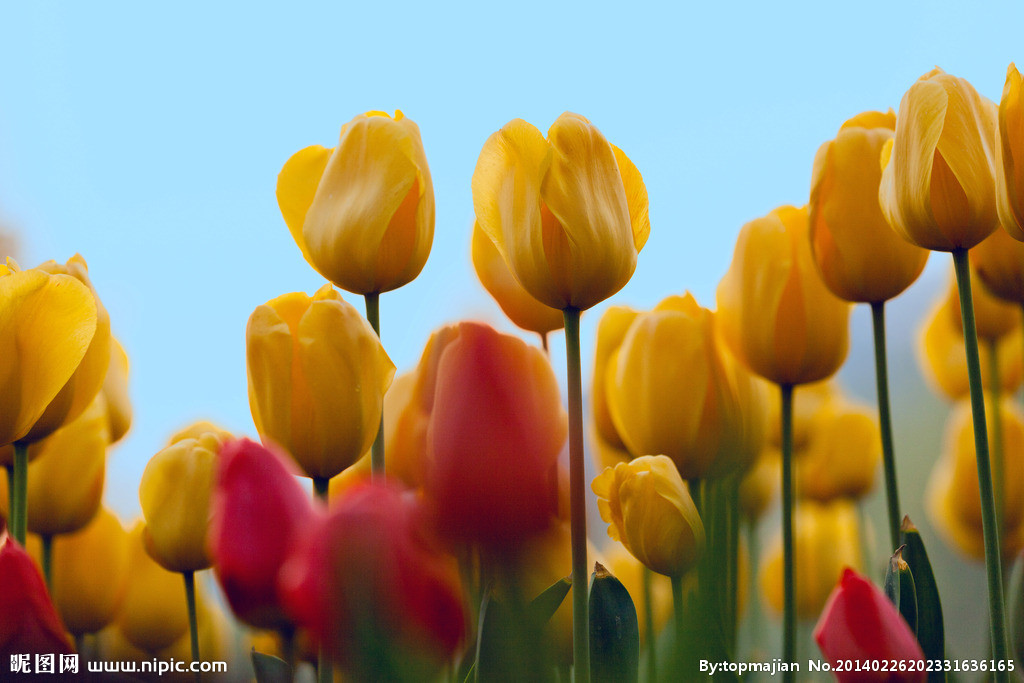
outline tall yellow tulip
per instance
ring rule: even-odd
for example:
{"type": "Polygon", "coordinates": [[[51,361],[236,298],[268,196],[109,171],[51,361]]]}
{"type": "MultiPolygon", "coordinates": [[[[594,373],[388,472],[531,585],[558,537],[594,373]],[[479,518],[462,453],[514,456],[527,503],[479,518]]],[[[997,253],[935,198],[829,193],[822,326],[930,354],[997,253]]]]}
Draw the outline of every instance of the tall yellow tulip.
{"type": "Polygon", "coordinates": [[[1001,225],[1014,239],[1024,241],[1024,174],[1020,171],[1024,162],[1024,103],[1022,99],[1022,78],[1015,65],[1011,63],[1008,67],[1003,91],[998,110],[998,143],[996,147],[996,205],[1001,225]]]}
{"type": "Polygon", "coordinates": [[[338,144],[333,150],[314,145],[299,151],[286,162],[278,177],[277,196],[282,215],[303,256],[317,271],[340,288],[362,295],[391,291],[413,280],[424,267],[432,244],[435,216],[433,186],[417,125],[398,110],[393,117],[375,110],[356,117],[342,127],[338,144]]]}
{"type": "Polygon", "coordinates": [[[845,122],[835,138],[820,147],[814,161],[809,208],[810,236],[813,255],[824,283],[837,296],[851,302],[875,303],[891,299],[908,287],[922,271],[928,256],[928,251],[908,243],[893,232],[882,213],[878,200],[881,171],[879,157],[882,148],[893,136],[897,118],[890,109],[888,113],[865,112],[845,122]]]}
{"type": "MultiPolygon", "coordinates": [[[[976,329],[978,338],[987,342],[995,342],[1020,328],[1022,323],[1022,314],[1020,308],[993,295],[982,282],[981,286],[973,286],[973,300],[976,329]]],[[[963,336],[963,325],[957,286],[955,275],[951,273],[949,288],[943,304],[944,312],[948,317],[953,328],[963,336]]],[[[972,281],[977,282],[978,278],[971,268],[972,281]]]]}
{"type": "Polygon", "coordinates": [[[258,307],[250,317],[246,332],[249,400],[254,421],[261,438],[274,442],[290,453],[308,476],[327,480],[357,461],[373,442],[380,423],[384,396],[396,370],[367,321],[327,284],[310,297],[303,293],[288,293],[258,307]]]}
{"type": "Polygon", "coordinates": [[[553,308],[585,310],[615,293],[627,283],[636,268],[637,256],[646,241],[650,229],[647,192],[640,173],[624,153],[609,142],[585,117],[566,112],[553,123],[546,139],[537,128],[520,119],[513,120],[489,138],[482,149],[472,180],[473,201],[479,225],[504,257],[516,279],[537,300],[553,308]]]}
{"type": "Polygon", "coordinates": [[[1001,299],[1020,305],[1024,303],[1024,244],[1014,239],[1004,230],[998,230],[970,251],[970,258],[974,271],[990,292],[1001,299]]]}
{"type": "Polygon", "coordinates": [[[591,386],[592,419],[597,438],[600,442],[603,449],[609,450],[613,459],[627,460],[631,457],[614,423],[608,402],[606,387],[609,368],[629,329],[640,312],[624,306],[611,306],[604,311],[598,323],[594,367],[591,386]]]}
{"type": "Polygon", "coordinates": [[[815,417],[807,450],[796,461],[797,491],[801,497],[826,502],[838,498],[860,498],[868,494],[874,486],[878,466],[881,461],[881,442],[878,421],[867,410],[853,405],[833,404],[822,409],[815,417]]]}

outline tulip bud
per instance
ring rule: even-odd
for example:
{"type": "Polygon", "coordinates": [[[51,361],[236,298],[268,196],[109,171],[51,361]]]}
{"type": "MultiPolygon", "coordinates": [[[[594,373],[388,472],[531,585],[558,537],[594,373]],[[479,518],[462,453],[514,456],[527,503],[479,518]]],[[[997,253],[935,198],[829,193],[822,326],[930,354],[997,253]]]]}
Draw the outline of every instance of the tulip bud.
{"type": "Polygon", "coordinates": [[[740,232],[732,263],[717,289],[718,312],[717,316],[723,336],[733,353],[752,371],[770,381],[780,384],[803,384],[827,378],[839,368],[847,354],[849,305],[836,297],[823,284],[811,257],[809,242],[806,237],[808,226],[806,208],[780,207],[767,216],[747,223],[740,232]]]}
{"type": "Polygon", "coordinates": [[[130,428],[132,416],[132,410],[128,388],[128,373],[129,365],[127,355],[123,347],[113,336],[110,345],[110,362],[102,391],[106,403],[110,442],[112,444],[120,441],[130,428]]]}
{"type": "Polygon", "coordinates": [[[815,156],[809,205],[810,236],[813,255],[825,285],[837,296],[847,301],[872,303],[889,300],[903,291],[921,274],[929,252],[899,238],[889,226],[879,205],[878,196],[881,174],[879,155],[886,141],[892,139],[897,119],[890,108],[889,113],[865,112],[844,123],[834,140],[824,143],[815,156]]]}
{"type": "Polygon", "coordinates": [[[247,439],[228,441],[219,452],[215,485],[211,498],[211,520],[208,542],[216,576],[234,613],[246,623],[259,628],[280,628],[289,624],[277,596],[278,572],[300,531],[310,522],[313,512],[310,500],[294,477],[299,475],[294,466],[281,455],[247,439]]]}
{"type": "MultiPolygon", "coordinates": [[[[848,501],[838,500],[825,505],[812,502],[799,502],[794,512],[794,541],[795,603],[797,615],[803,618],[812,618],[818,614],[845,567],[861,567],[861,560],[859,539],[859,524],[854,504],[848,501]]],[[[783,607],[783,558],[781,533],[767,550],[763,559],[760,581],[767,603],[781,614],[783,607]]]]}
{"type": "Polygon", "coordinates": [[[146,521],[145,538],[147,551],[162,567],[175,572],[193,572],[209,567],[212,563],[207,547],[206,538],[210,514],[210,498],[213,481],[215,458],[223,442],[222,436],[215,432],[207,432],[199,436],[184,438],[174,442],[153,456],[145,468],[140,485],[139,494],[142,510],[146,521]]]}
{"type": "Polygon", "coordinates": [[[415,499],[389,486],[372,483],[356,486],[339,499],[329,515],[313,523],[281,569],[280,588],[285,603],[297,623],[314,631],[338,664],[350,671],[356,678],[425,680],[451,658],[465,637],[465,625],[461,591],[454,559],[441,554],[425,523],[423,512],[415,499]]]}
{"type": "Polygon", "coordinates": [[[906,662],[906,667],[891,667],[885,672],[876,672],[847,667],[834,673],[839,682],[893,681],[924,682],[927,678],[923,661],[924,655],[913,633],[894,606],[876,586],[852,569],[847,568],[830,596],[814,631],[814,637],[824,655],[835,669],[843,661],[883,661],[906,662]]]}
{"type": "Polygon", "coordinates": [[[543,335],[563,327],[563,315],[561,311],[542,304],[534,298],[519,284],[489,237],[479,228],[479,223],[474,223],[472,239],[472,261],[477,275],[486,290],[497,302],[509,319],[520,328],[543,335]]]}
{"type": "Polygon", "coordinates": [[[249,402],[256,427],[263,441],[272,441],[287,451],[309,477],[329,479],[355,462],[370,448],[379,428],[384,394],[392,382],[395,368],[366,319],[327,284],[310,297],[302,293],[286,294],[258,307],[250,317],[246,331],[249,402]]]}
{"type": "Polygon", "coordinates": [[[22,547],[4,531],[0,531],[0,585],[4,586],[0,593],[0,658],[7,662],[12,655],[59,653],[70,654],[72,649],[65,634],[65,629],[50,600],[41,575],[32,560],[22,547]]]}
{"type": "Polygon", "coordinates": [[[998,111],[998,119],[995,174],[996,203],[999,220],[1006,232],[1015,239],[1024,241],[1024,175],[1017,171],[1024,163],[1024,107],[1022,103],[1021,75],[1012,62],[1008,67],[1006,79],[998,111]]]}
{"type": "MultiPolygon", "coordinates": [[[[71,379],[86,353],[97,327],[97,310],[95,298],[87,287],[69,275],[51,275],[41,270],[20,271],[9,258],[7,266],[0,265],[0,358],[4,358],[0,384],[0,444],[9,444],[25,438],[50,405],[71,379]]],[[[13,462],[8,457],[5,464],[13,462]]]]}
{"type": "MultiPolygon", "coordinates": [[[[975,455],[973,423],[970,403],[962,400],[950,415],[945,434],[943,454],[933,470],[927,490],[926,501],[932,520],[947,542],[971,557],[981,560],[984,556],[981,506],[975,455]]],[[[1004,466],[1000,539],[1004,557],[1008,558],[1024,547],[1024,414],[1009,397],[1003,398],[996,407],[989,396],[986,405],[991,406],[987,412],[989,434],[993,432],[993,413],[997,408],[1001,414],[1004,466]]]]}
{"type": "Polygon", "coordinates": [[[277,198],[283,217],[303,256],[319,273],[342,289],[361,295],[393,290],[413,280],[425,265],[432,243],[435,217],[432,181],[417,125],[397,110],[393,118],[384,112],[372,111],[357,116],[341,128],[339,143],[333,150],[314,145],[299,151],[286,162],[278,177],[277,198]]]}
{"type": "Polygon", "coordinates": [[[61,536],[53,541],[52,580],[54,602],[63,619],[68,631],[77,636],[97,632],[113,621],[122,604],[128,584],[129,560],[128,534],[116,516],[105,508],[101,508],[91,522],[80,531],[61,536]]]}
{"type": "MultiPolygon", "coordinates": [[[[977,334],[980,341],[991,342],[999,339],[1021,328],[1022,316],[1020,307],[997,298],[982,283],[973,287],[973,300],[977,334]]],[[[945,313],[962,338],[963,330],[959,297],[955,275],[951,272],[950,285],[943,306],[945,313]]],[[[971,279],[976,283],[980,280],[971,268],[971,279]]]]}
{"type": "Polygon", "coordinates": [[[952,76],[937,68],[923,76],[909,88],[901,100],[894,139],[881,152],[884,169],[879,190],[879,201],[888,222],[907,241],[927,249],[943,251],[969,249],[982,241],[998,227],[995,202],[995,179],[993,173],[995,155],[996,105],[978,93],[966,80],[952,76]]]}
{"type": "Polygon", "coordinates": [[[505,549],[548,527],[556,510],[551,489],[552,474],[568,433],[558,385],[548,360],[539,349],[480,324],[462,323],[457,328],[457,336],[444,347],[438,360],[432,410],[427,436],[431,457],[425,492],[433,507],[441,533],[457,541],[484,544],[493,549],[505,549]]]}
{"type": "Polygon", "coordinates": [[[703,551],[705,540],[704,528],[696,508],[672,460],[665,456],[643,456],[604,471],[593,480],[591,488],[598,497],[598,506],[602,519],[609,524],[608,533],[611,538],[620,541],[641,562],[653,571],[671,577],[680,577],[696,563],[703,551]]]}
{"type": "Polygon", "coordinates": [[[1001,299],[1019,305],[1024,303],[1024,245],[1014,239],[1004,230],[997,230],[970,251],[970,260],[973,270],[988,291],[1001,299]]]}
{"type": "Polygon", "coordinates": [[[647,192],[640,173],[623,152],[613,145],[583,116],[566,112],[549,128],[547,140],[536,127],[517,118],[489,137],[482,150],[472,180],[474,206],[480,227],[503,256],[515,278],[534,298],[552,308],[585,310],[616,293],[629,281],[650,230],[647,192]]]}
{"type": "Polygon", "coordinates": [[[801,497],[824,502],[840,497],[855,499],[864,497],[872,490],[881,458],[881,437],[877,419],[872,412],[860,407],[834,404],[822,409],[814,419],[808,447],[796,461],[796,490],[801,497]]]}

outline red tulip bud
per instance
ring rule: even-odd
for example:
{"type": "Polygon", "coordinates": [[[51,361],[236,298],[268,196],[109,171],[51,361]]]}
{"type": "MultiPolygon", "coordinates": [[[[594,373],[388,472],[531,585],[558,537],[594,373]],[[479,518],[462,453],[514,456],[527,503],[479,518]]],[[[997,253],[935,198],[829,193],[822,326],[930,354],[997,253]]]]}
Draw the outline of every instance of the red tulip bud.
{"type": "Polygon", "coordinates": [[[73,652],[64,627],[51,601],[40,573],[26,551],[4,531],[0,531],[0,623],[0,661],[6,662],[11,655],[40,654],[69,654],[73,652]]]}

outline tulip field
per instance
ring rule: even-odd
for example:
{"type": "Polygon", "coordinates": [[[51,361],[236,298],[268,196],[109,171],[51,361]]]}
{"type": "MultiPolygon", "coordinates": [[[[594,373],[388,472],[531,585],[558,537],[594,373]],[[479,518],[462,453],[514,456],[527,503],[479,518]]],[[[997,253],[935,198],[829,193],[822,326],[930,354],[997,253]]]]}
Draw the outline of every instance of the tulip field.
{"type": "MultiPolygon", "coordinates": [[[[577,102],[555,111],[503,101],[511,91],[482,80],[459,141],[446,151],[417,108],[443,97],[448,80],[431,81],[435,100],[410,94],[407,108],[368,109],[359,75],[327,119],[276,63],[236,64],[219,76],[196,120],[225,140],[191,159],[195,205],[175,199],[157,158],[177,151],[157,133],[129,155],[111,142],[102,152],[136,176],[82,178],[91,187],[124,187],[110,222],[150,195],[127,183],[149,183],[168,213],[146,210],[136,243],[82,226],[69,241],[33,227],[31,211],[0,227],[0,680],[193,681],[601,682],[736,681],[1024,681],[1024,171],[1024,81],[1015,64],[999,56],[1001,93],[928,63],[898,85],[898,97],[816,121],[815,88],[770,103],[803,102],[800,119],[816,136],[796,199],[762,202],[773,164],[749,149],[749,164],[763,168],[764,185],[721,179],[745,217],[725,230],[727,251],[710,284],[687,270],[721,234],[718,224],[691,226],[686,212],[707,222],[706,208],[678,206],[690,188],[667,193],[661,166],[644,163],[694,131],[666,123],[675,113],[630,103],[643,123],[604,126],[602,99],[555,68],[577,102]],[[272,91],[269,100],[330,127],[319,138],[297,130],[262,157],[260,135],[236,138],[217,112],[272,91]],[[244,165],[264,183],[244,202],[207,203],[245,176],[244,165]],[[167,236],[155,228],[181,205],[193,223],[167,236]],[[460,144],[473,150],[458,174],[445,161],[460,144]],[[469,272],[478,302],[466,305],[459,270],[469,272]],[[225,235],[242,236],[228,252],[214,248],[225,235]]],[[[695,153],[677,172],[691,183],[721,171],[714,154],[695,153]]],[[[366,32],[353,46],[387,33],[359,7],[366,32]]],[[[617,22],[593,8],[593,35],[617,22]]],[[[198,86],[228,60],[195,67],[198,86]]],[[[136,78],[139,104],[156,81],[136,78]]],[[[184,22],[182,35],[201,36],[205,26],[184,22]]],[[[117,53],[116,69],[132,70],[131,58],[117,53]]],[[[234,28],[208,42],[240,40],[234,28]]],[[[486,54],[489,78],[504,74],[486,54]]],[[[594,38],[566,37],[589,50],[594,38]]]]}

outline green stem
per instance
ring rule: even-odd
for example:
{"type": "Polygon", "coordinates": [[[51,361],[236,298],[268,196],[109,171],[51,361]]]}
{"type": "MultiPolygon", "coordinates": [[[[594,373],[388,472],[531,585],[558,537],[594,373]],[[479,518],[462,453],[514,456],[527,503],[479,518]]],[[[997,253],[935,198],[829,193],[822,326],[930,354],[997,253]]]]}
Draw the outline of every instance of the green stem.
{"type": "MultiPolygon", "coordinates": [[[[727,504],[725,509],[728,516],[727,528],[728,556],[728,580],[726,596],[727,610],[727,629],[726,633],[728,653],[732,654],[736,653],[738,610],[739,576],[740,513],[737,505],[731,505],[727,504]]],[[[727,488],[727,501],[733,501],[738,500],[738,477],[733,477],[728,480],[727,488]]]]}
{"type": "MultiPolygon", "coordinates": [[[[792,457],[793,446],[792,423],[793,397],[793,386],[788,384],[780,384],[781,402],[782,470],[782,520],[784,571],[783,662],[796,662],[795,654],[796,618],[795,611],[794,580],[793,496],[792,457]]],[[[784,672],[783,680],[787,683],[794,681],[792,672],[784,672]]]]}
{"type": "Polygon", "coordinates": [[[569,421],[570,501],[573,613],[573,644],[575,679],[576,683],[588,683],[590,679],[589,652],[588,583],[585,486],[580,346],[580,310],[570,307],[563,310],[566,344],[569,421]]]}
{"type": "MultiPolygon", "coordinates": [[[[318,649],[317,678],[318,683],[330,683],[333,679],[333,668],[327,653],[325,645],[321,642],[318,649]]],[[[328,502],[329,488],[329,478],[321,477],[312,477],[313,489],[315,498],[327,506],[328,502]]]]}
{"type": "Polygon", "coordinates": [[[13,514],[14,507],[14,488],[13,484],[14,480],[13,465],[13,459],[10,464],[6,464],[4,467],[7,477],[8,503],[8,515],[13,514]]]}
{"type": "Polygon", "coordinates": [[[863,565],[862,570],[870,576],[875,576],[875,561],[873,549],[868,538],[868,518],[863,501],[857,501],[856,506],[858,525],[858,538],[863,565]]]}
{"type": "Polygon", "coordinates": [[[888,516],[891,545],[893,551],[899,544],[899,531],[902,518],[900,510],[894,452],[888,382],[885,322],[884,310],[885,301],[871,303],[874,339],[875,365],[878,407],[881,436],[888,516]]]}
{"type": "MultiPolygon", "coordinates": [[[[1001,572],[1001,551],[994,499],[985,410],[977,336],[967,250],[958,248],[952,252],[960,300],[973,419],[986,565],[988,586],[993,658],[997,661],[1007,660],[1007,645],[1005,629],[1005,608],[1001,572]]],[[[994,675],[997,682],[1009,681],[1007,672],[995,671],[994,675]]]]}
{"type": "Polygon", "coordinates": [[[683,656],[685,651],[683,644],[685,637],[685,617],[682,587],[682,577],[674,576],[670,578],[672,590],[675,632],[675,637],[673,641],[675,657],[676,679],[683,680],[684,668],[683,656]]]}
{"type": "MultiPolygon", "coordinates": [[[[193,662],[200,662],[198,631],[194,572],[188,571],[183,573],[188,610],[190,633],[191,655],[193,662]]],[[[195,674],[195,679],[197,682],[202,679],[198,670],[195,674]]]]}
{"type": "Polygon", "coordinates": [[[47,589],[51,596],[53,592],[52,573],[53,536],[48,534],[41,535],[42,549],[42,565],[44,577],[47,589]]]}
{"type": "MultiPolygon", "coordinates": [[[[384,425],[384,416],[382,411],[378,430],[371,449],[371,471],[374,478],[385,476],[385,466],[384,425]]],[[[367,319],[380,341],[379,298],[379,293],[373,292],[364,295],[367,319]]]]}
{"type": "Polygon", "coordinates": [[[647,681],[657,681],[656,635],[654,631],[653,606],[653,591],[652,587],[653,573],[650,569],[644,566],[642,570],[642,582],[644,602],[644,621],[646,637],[645,642],[645,650],[647,662],[647,681]]]}
{"type": "Polygon", "coordinates": [[[1002,535],[1004,528],[1002,522],[1003,517],[1005,488],[1004,489],[1005,470],[1001,399],[1002,388],[999,368],[998,349],[998,341],[994,338],[986,340],[989,352],[989,391],[991,396],[992,414],[991,423],[992,459],[996,527],[1002,535]]]}
{"type": "Polygon", "coordinates": [[[11,484],[10,530],[13,537],[21,546],[25,546],[27,531],[27,480],[28,458],[28,445],[16,441],[13,446],[14,450],[14,460],[12,470],[11,484]]]}
{"type": "Polygon", "coordinates": [[[760,658],[761,633],[762,619],[758,579],[760,554],[760,546],[757,521],[752,518],[745,521],[748,544],[748,552],[750,559],[750,567],[747,592],[749,601],[748,624],[747,629],[750,636],[748,659],[753,660],[760,658]]]}

